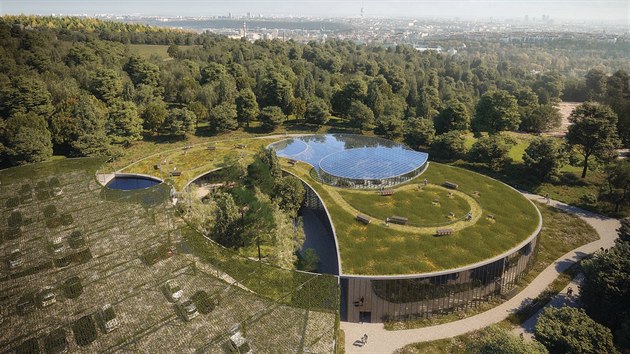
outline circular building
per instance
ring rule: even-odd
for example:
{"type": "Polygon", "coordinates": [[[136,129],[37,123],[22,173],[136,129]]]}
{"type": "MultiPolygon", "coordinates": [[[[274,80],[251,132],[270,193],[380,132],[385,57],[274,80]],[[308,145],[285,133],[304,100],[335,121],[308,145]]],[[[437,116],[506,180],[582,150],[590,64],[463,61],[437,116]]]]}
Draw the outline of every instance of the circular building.
{"type": "Polygon", "coordinates": [[[353,322],[376,322],[405,320],[452,312],[476,306],[497,297],[508,297],[516,291],[518,283],[531,268],[535,261],[542,218],[535,205],[510,186],[486,176],[467,170],[437,163],[428,164],[426,153],[416,152],[401,144],[378,138],[350,135],[312,135],[284,140],[270,145],[279,156],[288,159],[281,162],[283,170],[302,179],[307,189],[305,205],[327,224],[326,233],[315,235],[335,245],[341,291],[340,315],[342,320],[353,322]],[[421,174],[423,181],[419,183],[404,183],[421,174]],[[387,186],[388,190],[372,190],[387,186]]]}
{"type": "Polygon", "coordinates": [[[301,161],[308,163],[314,167],[320,179],[327,184],[340,187],[355,188],[378,188],[394,186],[405,182],[421,174],[427,166],[428,154],[412,150],[404,145],[386,139],[346,134],[331,134],[327,135],[304,136],[286,140],[270,145],[276,151],[278,156],[301,161]]]}

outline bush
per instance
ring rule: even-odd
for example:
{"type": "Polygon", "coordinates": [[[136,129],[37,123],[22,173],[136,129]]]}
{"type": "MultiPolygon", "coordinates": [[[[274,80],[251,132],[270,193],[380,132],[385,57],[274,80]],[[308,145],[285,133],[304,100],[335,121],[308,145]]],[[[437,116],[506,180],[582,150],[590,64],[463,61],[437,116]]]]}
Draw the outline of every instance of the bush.
{"type": "Polygon", "coordinates": [[[618,353],[612,342],[612,335],[609,329],[602,325],[595,322],[581,309],[567,307],[557,308],[548,307],[538,319],[535,328],[535,336],[537,340],[544,344],[550,352],[555,353],[618,353]]]}
{"type": "Polygon", "coordinates": [[[23,219],[22,215],[20,211],[13,211],[10,215],[7,221],[9,228],[17,228],[21,227],[23,223],[23,219]]]}
{"type": "Polygon", "coordinates": [[[465,156],[467,150],[465,144],[465,140],[464,133],[460,131],[454,130],[436,137],[431,147],[431,154],[442,159],[453,160],[459,159],[465,156]]]}
{"type": "Polygon", "coordinates": [[[44,208],[43,213],[46,218],[51,218],[55,216],[57,212],[57,209],[55,205],[48,205],[44,208]]]}
{"type": "Polygon", "coordinates": [[[514,143],[512,139],[498,135],[491,135],[487,136],[484,136],[478,139],[474,144],[470,152],[470,159],[475,162],[479,162],[487,164],[492,170],[497,171],[501,169],[504,165],[510,161],[508,154],[514,143]]]}
{"type": "Polygon", "coordinates": [[[61,224],[65,225],[63,226],[68,226],[72,224],[73,222],[73,218],[71,214],[69,214],[65,213],[67,214],[62,214],[60,218],[61,224]]]}

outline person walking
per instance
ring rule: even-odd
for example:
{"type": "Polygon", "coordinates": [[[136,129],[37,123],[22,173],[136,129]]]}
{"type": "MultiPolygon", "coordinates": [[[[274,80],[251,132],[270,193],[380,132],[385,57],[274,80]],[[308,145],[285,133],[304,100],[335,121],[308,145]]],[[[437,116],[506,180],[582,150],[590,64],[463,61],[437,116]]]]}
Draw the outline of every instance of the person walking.
{"type": "Polygon", "coordinates": [[[573,291],[572,287],[570,287],[567,289],[567,293],[568,297],[572,297],[573,291]]]}
{"type": "Polygon", "coordinates": [[[362,338],[362,340],[363,344],[367,344],[368,339],[368,335],[366,334],[364,334],[362,338]]]}

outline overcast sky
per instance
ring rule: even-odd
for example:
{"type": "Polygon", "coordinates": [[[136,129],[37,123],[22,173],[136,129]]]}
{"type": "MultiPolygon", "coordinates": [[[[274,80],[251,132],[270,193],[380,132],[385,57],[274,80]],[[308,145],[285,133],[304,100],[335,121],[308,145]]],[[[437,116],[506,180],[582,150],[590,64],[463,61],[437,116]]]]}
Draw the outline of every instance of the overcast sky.
{"type": "Polygon", "coordinates": [[[0,14],[88,14],[134,14],[168,16],[211,16],[232,14],[237,16],[247,13],[269,15],[316,16],[336,17],[359,16],[362,6],[366,17],[450,18],[522,18],[526,15],[539,18],[545,14],[555,19],[595,20],[600,21],[627,21],[630,16],[630,0],[439,0],[321,0],[317,1],[309,0],[166,0],[66,0],[62,1],[46,0],[0,0],[0,14]]]}

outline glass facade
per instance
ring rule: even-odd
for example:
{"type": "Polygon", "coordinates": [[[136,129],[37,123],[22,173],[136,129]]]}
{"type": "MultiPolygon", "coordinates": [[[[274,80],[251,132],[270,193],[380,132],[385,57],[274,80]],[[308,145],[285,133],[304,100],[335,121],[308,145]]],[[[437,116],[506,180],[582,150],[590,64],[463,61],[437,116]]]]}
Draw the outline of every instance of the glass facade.
{"type": "Polygon", "coordinates": [[[410,320],[423,317],[429,317],[436,314],[444,314],[478,306],[478,305],[498,296],[511,297],[518,281],[532,268],[537,252],[538,233],[525,246],[506,256],[486,264],[434,275],[421,275],[405,277],[397,277],[341,276],[341,320],[352,322],[378,322],[410,320]]]}
{"type": "Polygon", "coordinates": [[[275,143],[270,145],[276,152],[278,156],[305,162],[311,165],[322,181],[335,186],[349,188],[377,188],[393,186],[407,181],[422,173],[427,166],[428,154],[421,152],[415,151],[403,145],[386,139],[348,134],[328,134],[326,135],[313,135],[294,138],[275,143]]]}

